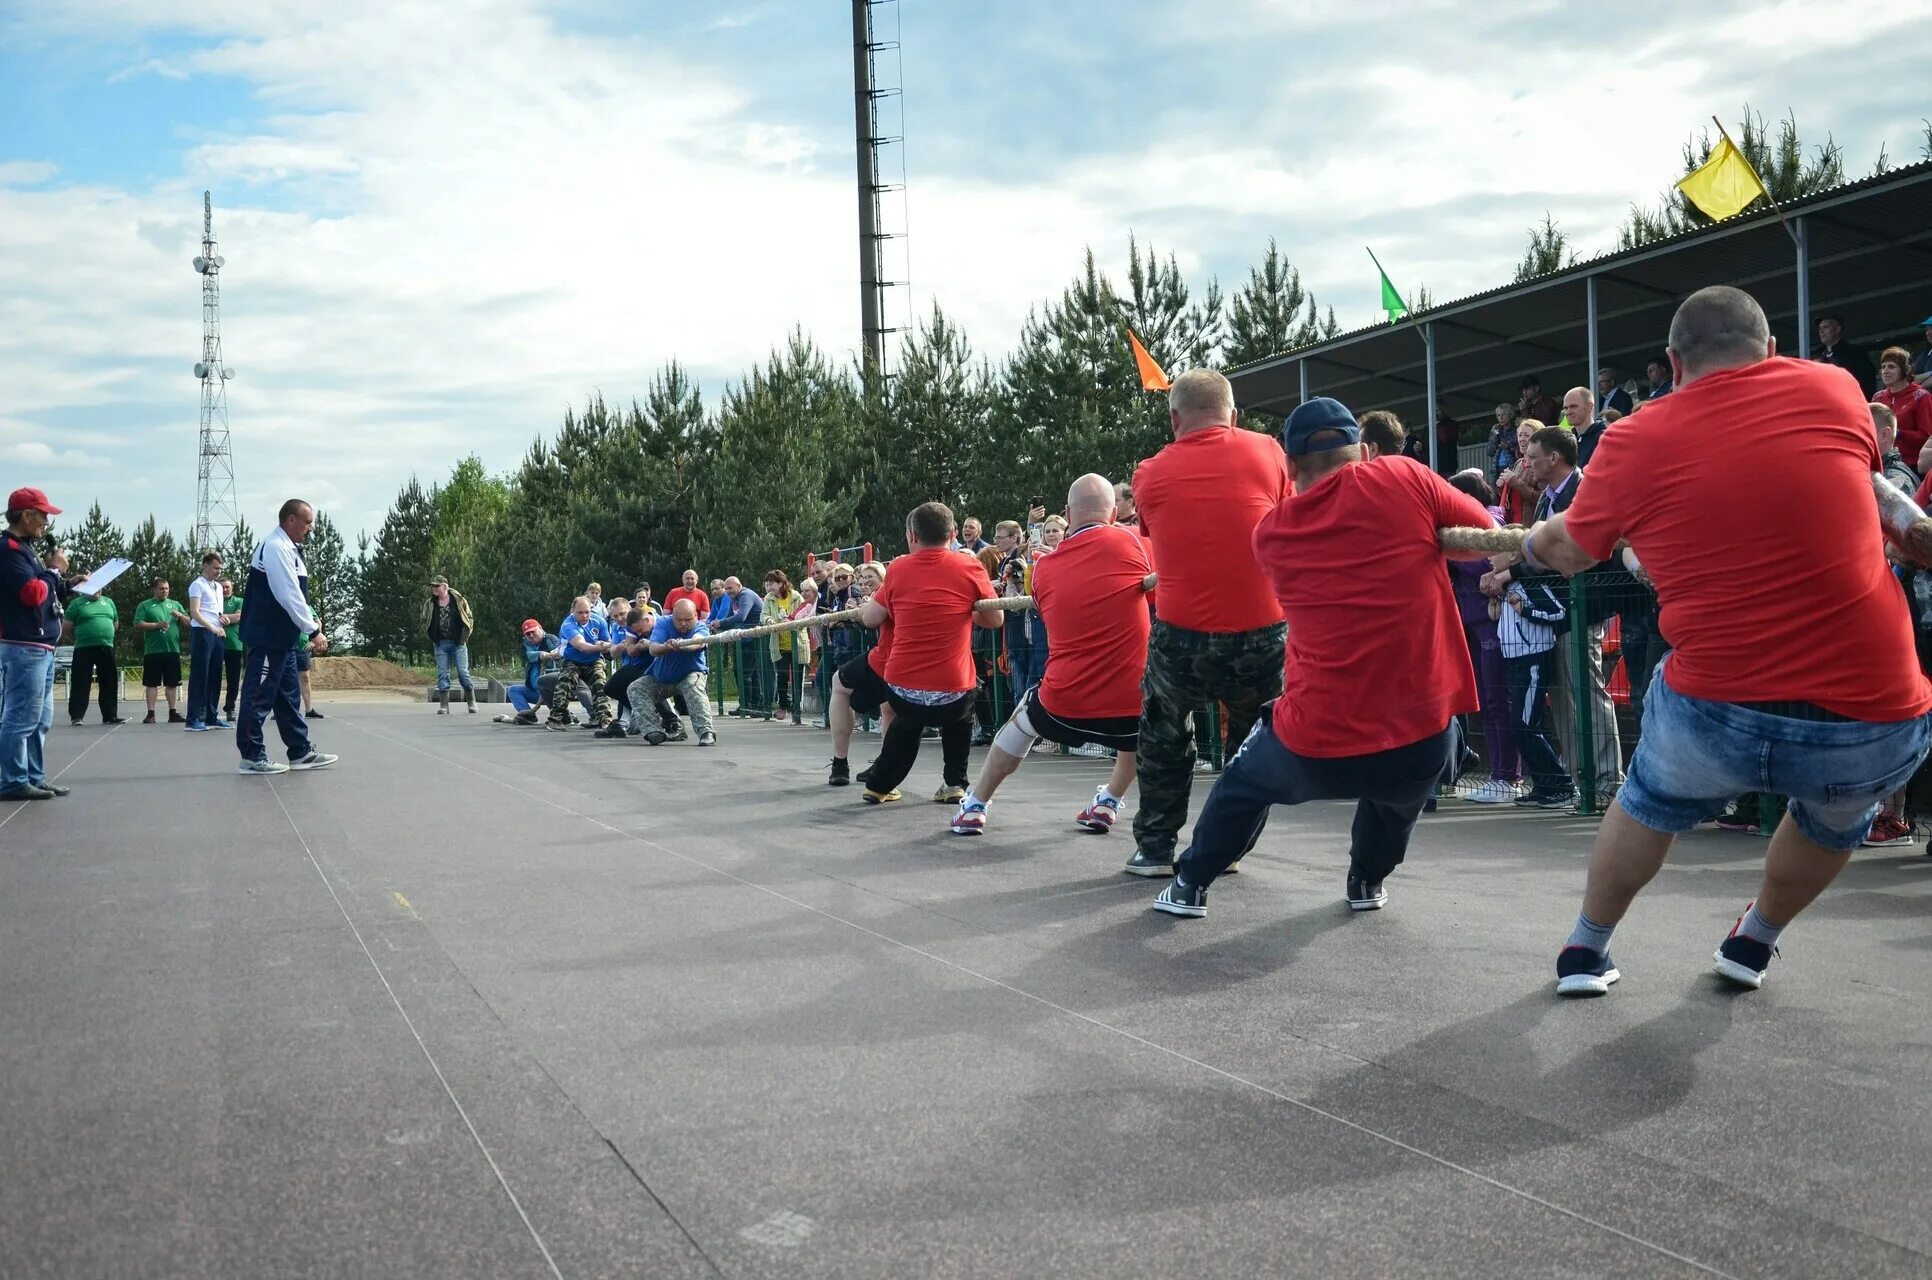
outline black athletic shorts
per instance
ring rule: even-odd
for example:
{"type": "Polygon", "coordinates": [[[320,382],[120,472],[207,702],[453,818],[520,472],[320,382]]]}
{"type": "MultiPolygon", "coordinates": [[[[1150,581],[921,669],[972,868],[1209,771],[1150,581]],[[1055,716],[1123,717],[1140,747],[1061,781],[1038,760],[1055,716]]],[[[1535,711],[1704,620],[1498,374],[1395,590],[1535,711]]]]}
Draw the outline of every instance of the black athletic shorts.
{"type": "Polygon", "coordinates": [[[298,672],[309,672],[312,667],[312,652],[307,649],[300,649],[295,651],[296,661],[296,668],[298,672]]]}
{"type": "Polygon", "coordinates": [[[164,685],[170,688],[178,687],[181,683],[181,658],[179,653],[153,653],[144,655],[143,666],[143,684],[145,688],[156,688],[164,685]]]}
{"type": "Polygon", "coordinates": [[[869,717],[877,716],[888,699],[889,689],[883,679],[870,664],[866,655],[863,654],[846,662],[836,673],[841,684],[848,692],[850,704],[857,714],[869,717]]]}
{"type": "Polygon", "coordinates": [[[1024,696],[1021,704],[1034,731],[1045,740],[1070,747],[1092,744],[1115,751],[1138,752],[1139,717],[1076,719],[1063,719],[1046,710],[1038,699],[1038,685],[1024,696]]]}

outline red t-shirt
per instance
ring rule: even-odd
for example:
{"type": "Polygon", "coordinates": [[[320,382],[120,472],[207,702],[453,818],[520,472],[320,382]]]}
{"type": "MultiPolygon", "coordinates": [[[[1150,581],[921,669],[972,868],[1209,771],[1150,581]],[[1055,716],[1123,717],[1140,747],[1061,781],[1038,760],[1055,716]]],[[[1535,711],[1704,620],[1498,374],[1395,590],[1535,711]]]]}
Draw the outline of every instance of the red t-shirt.
{"type": "Polygon", "coordinates": [[[969,691],[976,687],[976,673],[969,644],[974,602],[992,597],[992,587],[977,559],[942,548],[927,548],[896,558],[874,599],[890,611],[895,633],[882,673],[888,684],[902,688],[936,692],[969,691]]]}
{"type": "Polygon", "coordinates": [[[1191,631],[1234,633],[1270,627],[1282,621],[1281,610],[1252,552],[1251,539],[1255,526],[1291,490],[1281,445],[1272,437],[1232,426],[1199,430],[1173,442],[1138,466],[1132,484],[1140,525],[1154,545],[1153,558],[1160,567],[1160,618],[1191,631]]]}
{"type": "Polygon", "coordinates": [[[1901,722],[1932,709],[1932,689],[1920,673],[1904,593],[1888,568],[1870,476],[1880,464],[1868,409],[1856,383],[1834,367],[1778,358],[1701,377],[1625,419],[1603,438],[1565,520],[1569,534],[1591,557],[1605,559],[1618,539],[1628,539],[1659,592],[1661,629],[1673,645],[1663,673],[1673,691],[1722,702],[1799,701],[1871,723],[1901,722]],[[1736,427],[1735,447],[1720,448],[1712,432],[1725,422],[1736,427]]]}
{"type": "Polygon", "coordinates": [[[698,618],[701,622],[707,618],[710,608],[710,599],[707,593],[699,588],[686,588],[681,586],[670,591],[663,600],[663,612],[669,614],[678,602],[688,599],[694,603],[698,618]]]}
{"type": "Polygon", "coordinates": [[[1478,696],[1467,645],[1437,533],[1440,527],[1494,527],[1485,508],[1413,459],[1390,457],[1347,465],[1280,503],[1253,531],[1254,555],[1271,580],[1289,627],[1284,659],[1284,694],[1275,704],[1273,729],[1283,744],[1300,755],[1327,758],[1362,755],[1408,745],[1443,730],[1453,715],[1477,710],[1478,696]]]}
{"type": "Polygon", "coordinates": [[[1881,388],[1874,397],[1875,401],[1893,410],[1897,426],[1897,444],[1906,465],[1917,469],[1919,455],[1932,433],[1932,391],[1908,381],[1904,390],[1897,392],[1881,388]]]}
{"type": "Polygon", "coordinates": [[[1057,549],[1036,563],[1032,593],[1051,640],[1051,650],[1038,692],[1041,705],[1054,716],[1070,720],[1138,717],[1141,709],[1140,682],[1145,668],[1150,622],[1142,581],[1152,569],[1136,530],[1115,525],[1094,525],[1069,534],[1057,549]]]}
{"type": "Polygon", "coordinates": [[[889,616],[877,629],[876,641],[873,648],[867,651],[867,660],[874,672],[883,678],[892,647],[894,622],[889,616]]]}

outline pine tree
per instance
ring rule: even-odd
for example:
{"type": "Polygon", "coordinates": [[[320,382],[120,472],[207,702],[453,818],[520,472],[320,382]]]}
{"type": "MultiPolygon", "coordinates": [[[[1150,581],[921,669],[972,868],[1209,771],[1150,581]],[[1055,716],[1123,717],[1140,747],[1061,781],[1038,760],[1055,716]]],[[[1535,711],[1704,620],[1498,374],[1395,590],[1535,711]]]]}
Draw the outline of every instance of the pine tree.
{"type": "Polygon", "coordinates": [[[332,649],[339,640],[346,647],[355,633],[356,613],[359,600],[358,565],[354,558],[347,555],[344,540],[338,528],[325,513],[318,513],[304,544],[303,553],[308,572],[308,592],[311,608],[330,640],[332,649]]]}
{"type": "Polygon", "coordinates": [[[1299,272],[1283,257],[1275,240],[1271,238],[1261,266],[1250,269],[1248,281],[1233,296],[1225,357],[1231,367],[1247,364],[1320,340],[1324,335],[1315,297],[1304,289],[1299,272]]]}
{"type": "MultiPolygon", "coordinates": [[[[1756,170],[1774,202],[1782,203],[1844,183],[1843,149],[1828,134],[1824,143],[1813,148],[1808,159],[1792,111],[1780,120],[1774,140],[1763,117],[1746,105],[1738,130],[1731,137],[1756,170]]],[[[1712,224],[1711,220],[1674,187],[1663,194],[1655,210],[1633,205],[1629,216],[1617,231],[1619,249],[1632,248],[1712,224]]],[[[1720,140],[1711,130],[1702,130],[1682,147],[1683,173],[1688,176],[1707,161],[1720,140]]],[[[1932,126],[1928,126],[1927,151],[1932,156],[1932,126]]]]}
{"type": "Polygon", "coordinates": [[[891,551],[900,542],[907,512],[922,501],[945,501],[962,520],[990,495],[985,481],[999,459],[987,449],[992,399],[989,373],[960,328],[937,305],[901,343],[896,376],[868,398],[863,416],[869,435],[869,459],[857,521],[864,538],[891,551]]]}
{"type": "MultiPolygon", "coordinates": [[[[131,622],[134,609],[150,595],[154,580],[161,576],[169,581],[174,598],[183,599],[193,572],[188,555],[177,544],[171,532],[158,528],[153,516],[148,516],[128,534],[123,554],[133,566],[111,585],[107,594],[114,599],[121,617],[131,622]]],[[[123,659],[137,659],[142,650],[145,633],[136,632],[129,626],[120,633],[123,659]]]]}
{"type": "Polygon", "coordinates": [[[93,572],[108,561],[124,554],[125,541],[120,529],[108,519],[97,501],[91,505],[82,523],[64,539],[68,552],[71,574],[85,574],[93,572]]]}
{"type": "Polygon", "coordinates": [[[417,479],[413,475],[392,505],[377,536],[375,549],[361,583],[355,606],[356,627],[366,648],[380,655],[402,655],[413,664],[426,649],[427,639],[418,624],[421,603],[427,596],[435,522],[435,507],[417,479]]]}
{"type": "Polygon", "coordinates": [[[1577,258],[1565,232],[1547,211],[1541,223],[1528,229],[1528,240],[1523,257],[1516,269],[1513,281],[1519,283],[1575,265],[1577,258]]]}
{"type": "Polygon", "coordinates": [[[250,527],[245,518],[238,518],[237,523],[233,528],[224,557],[231,582],[239,596],[245,591],[248,568],[255,551],[261,540],[250,527]]]}

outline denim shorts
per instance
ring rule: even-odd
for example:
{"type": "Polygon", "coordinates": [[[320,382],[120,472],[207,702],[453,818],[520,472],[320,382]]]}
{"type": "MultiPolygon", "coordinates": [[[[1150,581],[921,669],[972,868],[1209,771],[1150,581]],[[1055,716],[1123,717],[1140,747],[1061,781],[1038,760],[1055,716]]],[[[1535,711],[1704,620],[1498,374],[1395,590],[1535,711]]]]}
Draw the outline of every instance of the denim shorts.
{"type": "Polygon", "coordinates": [[[1749,791],[1789,796],[1791,816],[1805,837],[1829,849],[1848,851],[1859,847],[1885,799],[1904,786],[1925,759],[1932,742],[1932,715],[1891,723],[1818,722],[1788,718],[1737,705],[1692,698],[1672,690],[1666,670],[1652,681],[1644,702],[1643,731],[1617,801],[1638,823],[1659,832],[1681,833],[1720,813],[1728,801],[1749,791]]]}

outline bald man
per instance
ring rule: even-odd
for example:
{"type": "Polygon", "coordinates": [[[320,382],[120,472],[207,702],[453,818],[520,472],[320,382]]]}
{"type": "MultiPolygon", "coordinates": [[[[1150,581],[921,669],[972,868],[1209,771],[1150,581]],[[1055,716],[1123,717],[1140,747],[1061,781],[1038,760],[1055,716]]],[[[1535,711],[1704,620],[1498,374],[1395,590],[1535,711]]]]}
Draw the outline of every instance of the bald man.
{"type": "Polygon", "coordinates": [[[1072,747],[1094,745],[1118,752],[1111,776],[1074,820],[1079,827],[1101,834],[1113,828],[1123,799],[1134,780],[1139,739],[1140,677],[1145,666],[1150,620],[1145,600],[1150,561],[1138,533],[1115,522],[1119,504],[1114,486],[1102,475],[1087,474],[1075,481],[1068,494],[1069,532],[1051,555],[1041,557],[1034,569],[1033,597],[1054,643],[1042,679],[1022,700],[995,738],[976,783],[961,801],[950,827],[954,835],[980,835],[985,829],[989,803],[999,785],[1014,773],[1039,738],[1072,747]]]}
{"type": "Polygon", "coordinates": [[[706,696],[706,661],[703,638],[711,634],[706,621],[700,617],[693,599],[681,599],[652,625],[647,644],[651,662],[632,690],[632,704],[641,718],[645,742],[655,747],[671,740],[665,731],[661,708],[664,701],[681,694],[700,747],[715,746],[717,741],[706,696]]]}
{"type": "Polygon", "coordinates": [[[1587,388],[1579,386],[1571,389],[1566,393],[1563,402],[1564,423],[1572,430],[1577,440],[1577,467],[1586,467],[1609,423],[1596,411],[1596,398],[1587,388]]]}
{"type": "Polygon", "coordinates": [[[580,596],[573,600],[570,615],[563,620],[558,632],[562,645],[558,679],[552,694],[551,714],[546,726],[561,732],[569,725],[569,707],[581,687],[587,688],[591,701],[593,727],[598,730],[606,729],[611,720],[611,710],[606,695],[610,646],[606,620],[596,612],[589,596],[580,596]]]}

